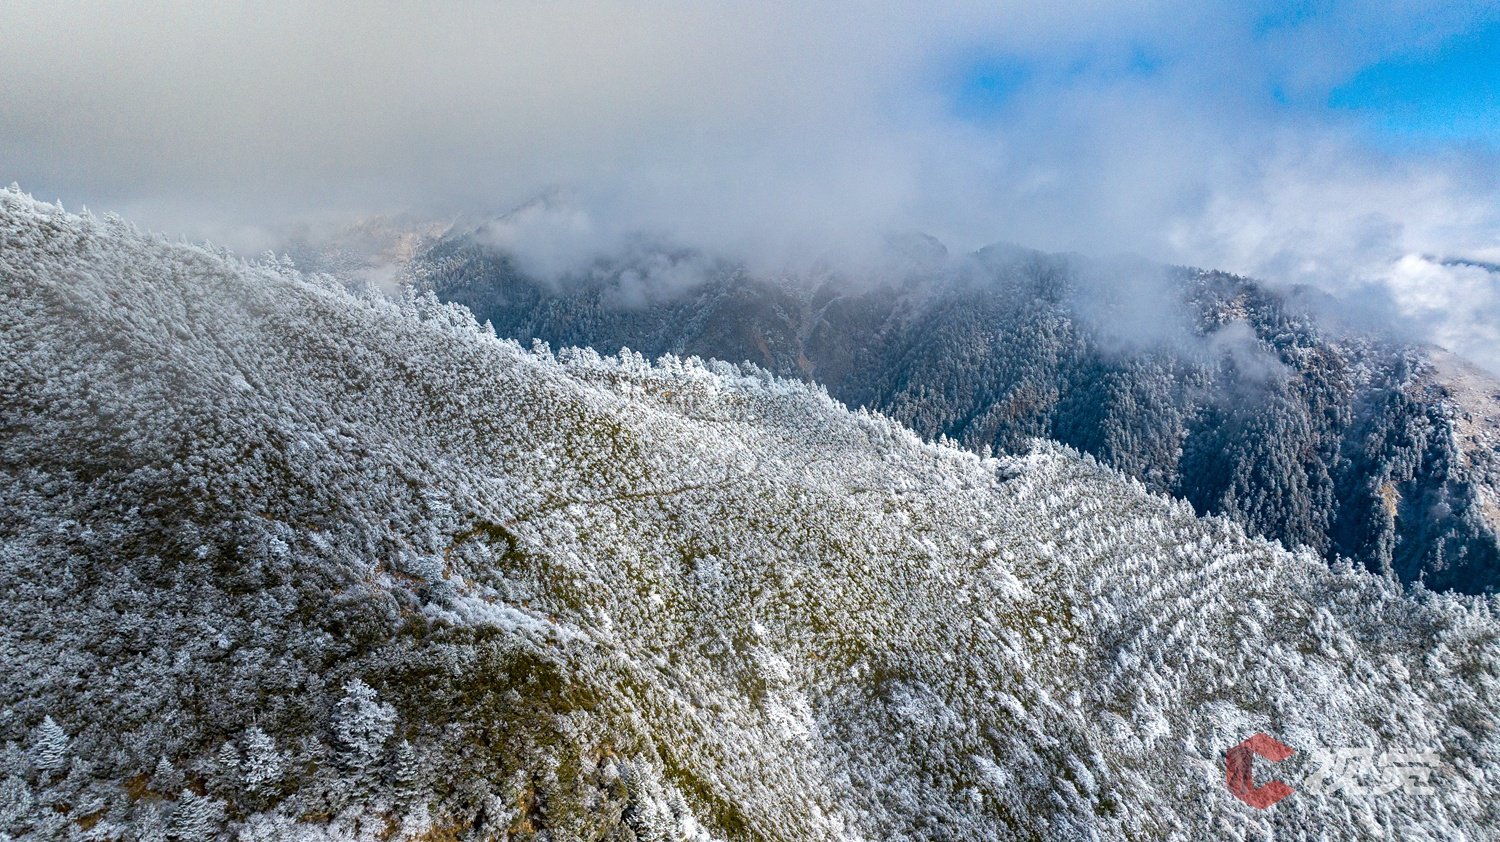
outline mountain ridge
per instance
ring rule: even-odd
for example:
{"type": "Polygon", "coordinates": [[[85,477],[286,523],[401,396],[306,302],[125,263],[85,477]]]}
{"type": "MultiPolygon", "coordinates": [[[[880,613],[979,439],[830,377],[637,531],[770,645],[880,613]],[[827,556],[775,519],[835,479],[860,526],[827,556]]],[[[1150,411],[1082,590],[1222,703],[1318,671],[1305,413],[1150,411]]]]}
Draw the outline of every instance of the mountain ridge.
{"type": "Polygon", "coordinates": [[[466,310],[415,294],[400,302],[348,293],[336,282],[151,237],[0,191],[0,428],[0,601],[8,616],[0,658],[0,823],[13,836],[260,839],[510,837],[538,839],[1003,838],[1186,838],[1316,827],[1325,838],[1478,839],[1497,820],[1488,769],[1500,751],[1494,708],[1500,637],[1494,598],[1406,592],[1389,581],[1252,538],[1053,443],[999,459],[921,441],[908,429],[752,366],[518,346],[482,330],[466,310]],[[1439,753],[1442,786],[1432,793],[1298,795],[1257,812],[1225,791],[1221,752],[1258,730],[1310,752],[1320,745],[1439,753]]]}
{"type": "Polygon", "coordinates": [[[505,336],[574,345],[752,361],[777,373],[822,383],[842,402],[879,409],[929,438],[945,436],[975,450],[1017,451],[1037,435],[1067,443],[1189,501],[1202,513],[1226,513],[1258,532],[1293,546],[1308,545],[1331,559],[1339,554],[1408,583],[1423,579],[1429,587],[1480,593],[1500,585],[1500,518],[1495,517],[1495,442],[1459,432],[1464,416],[1484,408],[1457,406],[1438,378],[1437,352],[1331,322],[1331,303],[1273,291],[1225,273],[1057,256],[1011,246],[983,250],[938,273],[919,268],[888,280],[756,277],[737,266],[696,258],[697,282],[663,287],[654,299],[638,292],[649,257],[602,258],[583,274],[558,280],[535,279],[510,254],[486,244],[482,236],[458,234],[440,242],[411,265],[409,282],[467,307],[505,336]]]}

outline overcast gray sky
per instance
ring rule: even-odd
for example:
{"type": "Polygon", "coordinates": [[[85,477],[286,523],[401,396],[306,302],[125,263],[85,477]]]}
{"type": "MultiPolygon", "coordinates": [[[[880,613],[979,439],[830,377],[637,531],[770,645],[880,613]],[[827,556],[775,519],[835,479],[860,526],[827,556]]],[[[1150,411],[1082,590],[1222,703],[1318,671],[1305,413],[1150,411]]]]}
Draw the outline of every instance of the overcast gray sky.
{"type": "Polygon", "coordinates": [[[537,221],[533,235],[574,248],[640,228],[718,250],[787,254],[858,248],[884,230],[922,229],[963,250],[1002,239],[1051,250],[1117,251],[1386,296],[1430,335],[1500,368],[1500,297],[1494,272],[1428,262],[1422,255],[1500,262],[1500,102],[1496,102],[1500,13],[1495,4],[1367,1],[1287,4],[1170,0],[1123,3],[952,2],[898,3],[507,2],[127,3],[7,0],[0,8],[0,178],[66,204],[120,211],[146,227],[258,249],[289,221],[394,212],[503,211],[548,190],[567,196],[567,214],[537,221]]]}

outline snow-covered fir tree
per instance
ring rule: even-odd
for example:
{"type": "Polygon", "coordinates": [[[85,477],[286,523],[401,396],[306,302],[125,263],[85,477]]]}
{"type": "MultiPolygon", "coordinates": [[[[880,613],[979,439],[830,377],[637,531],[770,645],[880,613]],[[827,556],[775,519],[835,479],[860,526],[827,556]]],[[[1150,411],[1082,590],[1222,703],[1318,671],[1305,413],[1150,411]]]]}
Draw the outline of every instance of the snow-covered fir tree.
{"type": "Polygon", "coordinates": [[[264,793],[274,788],[281,778],[284,760],[282,755],[276,747],[275,740],[258,726],[251,726],[244,735],[245,760],[242,773],[245,786],[252,793],[264,793]]]}
{"type": "Polygon", "coordinates": [[[188,789],[180,793],[171,815],[168,837],[177,842],[211,842],[216,839],[224,818],[224,803],[213,798],[197,794],[188,789]]]}
{"type": "Polygon", "coordinates": [[[67,769],[70,759],[70,740],[66,731],[48,714],[38,727],[32,746],[32,762],[36,769],[45,775],[61,773],[67,769]]]}
{"type": "Polygon", "coordinates": [[[394,731],[397,714],[391,705],[380,701],[377,693],[360,679],[352,678],[344,686],[344,696],[336,705],[333,723],[335,739],[345,761],[351,769],[361,772],[372,771],[384,756],[387,743],[394,731]]]}

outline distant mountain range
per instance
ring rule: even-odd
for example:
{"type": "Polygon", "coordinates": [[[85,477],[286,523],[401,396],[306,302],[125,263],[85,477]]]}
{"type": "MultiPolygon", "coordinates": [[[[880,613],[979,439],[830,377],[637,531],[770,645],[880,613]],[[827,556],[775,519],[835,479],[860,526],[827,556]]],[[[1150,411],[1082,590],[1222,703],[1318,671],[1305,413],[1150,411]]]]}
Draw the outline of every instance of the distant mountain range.
{"type": "Polygon", "coordinates": [[[420,251],[408,267],[408,281],[471,310],[503,336],[614,352],[625,346],[651,357],[667,353],[753,363],[778,374],[817,382],[846,405],[876,409],[930,439],[946,437],[976,451],[1025,452],[1032,437],[1052,439],[1093,455],[1157,490],[1185,498],[1201,513],[1223,513],[1253,532],[1434,589],[1482,593],[1500,586],[1500,382],[1444,352],[1340,324],[1338,303],[1219,272],[1157,267],[1142,261],[1098,261],[1000,246],[953,258],[929,238],[911,237],[892,244],[889,270],[876,279],[842,276],[767,276],[687,250],[632,248],[562,278],[534,276],[480,225],[449,233],[420,251]]]}
{"type": "Polygon", "coordinates": [[[1216,486],[1238,517],[1341,536],[1319,513],[1344,512],[1342,451],[1382,457],[1365,501],[1387,519],[1432,494],[1431,535],[1467,522],[1438,459],[1458,459],[1435,375],[1401,350],[1322,340],[1255,287],[1216,274],[1184,276],[1203,318],[1254,325],[1254,343],[1211,329],[1207,355],[1109,352],[1063,305],[1069,274],[1055,257],[982,253],[979,286],[878,286],[855,296],[728,280],[629,312],[601,303],[609,288],[554,298],[459,247],[441,288],[454,297],[471,277],[497,313],[518,312],[561,339],[654,327],[822,378],[861,403],[882,403],[919,429],[1017,449],[1001,459],[922,441],[908,429],[753,366],[522,348],[429,295],[355,295],[333,280],[142,234],[120,220],[79,216],[0,190],[0,821],[0,838],[186,840],[1210,839],[1308,835],[1340,839],[1489,839],[1500,820],[1493,770],[1500,759],[1500,623],[1493,598],[1410,592],[1387,578],[1278,547],[1145,488],[1073,450],[1025,435],[1072,434],[1161,488],[1216,486]],[[1226,787],[1225,751],[1260,731],[1296,749],[1271,772],[1297,790],[1266,811],[1226,787]],[[1339,749],[1398,764],[1318,777],[1339,749]],[[1424,787],[1402,784],[1416,757],[1430,758],[1424,787]]]}
{"type": "Polygon", "coordinates": [[[1493,273],[1500,274],[1500,263],[1497,263],[1469,258],[1452,257],[1448,258],[1427,258],[1446,266],[1470,267],[1481,269],[1493,273]]]}

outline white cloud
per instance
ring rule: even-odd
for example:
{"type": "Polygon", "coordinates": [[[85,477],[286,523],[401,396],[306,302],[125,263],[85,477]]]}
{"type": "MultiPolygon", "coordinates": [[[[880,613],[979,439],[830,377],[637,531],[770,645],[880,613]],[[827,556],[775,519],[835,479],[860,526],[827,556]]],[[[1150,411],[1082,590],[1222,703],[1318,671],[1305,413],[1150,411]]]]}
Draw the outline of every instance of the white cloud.
{"type": "Polygon", "coordinates": [[[1494,372],[1500,372],[1500,273],[1473,266],[1438,264],[1419,255],[1406,255],[1392,265],[1382,280],[1389,290],[1400,313],[1432,341],[1494,372]]]}
{"type": "Polygon", "coordinates": [[[1276,22],[1279,4],[1172,0],[1125,4],[1000,2],[703,4],[690,2],[431,2],[202,4],[8,0],[0,14],[0,176],[48,197],[122,211],[148,226],[260,250],[287,219],[396,211],[500,210],[560,189],[569,196],[567,218],[511,219],[495,235],[526,241],[531,258],[552,266],[641,230],[712,250],[769,262],[869,253],[887,230],[928,230],[959,250],[1002,239],[1053,250],[1126,251],[1344,290],[1385,283],[1393,300],[1416,280],[1398,264],[1407,254],[1475,255],[1498,244],[1496,156],[1371,151],[1350,128],[1312,105],[1278,108],[1267,97],[1274,84],[1306,104],[1371,60],[1432,44],[1495,11],[1474,4],[1360,0],[1325,5],[1317,17],[1276,22]],[[990,122],[965,122],[951,109],[952,82],[964,63],[985,56],[1007,57],[1035,70],[990,122]]]}

